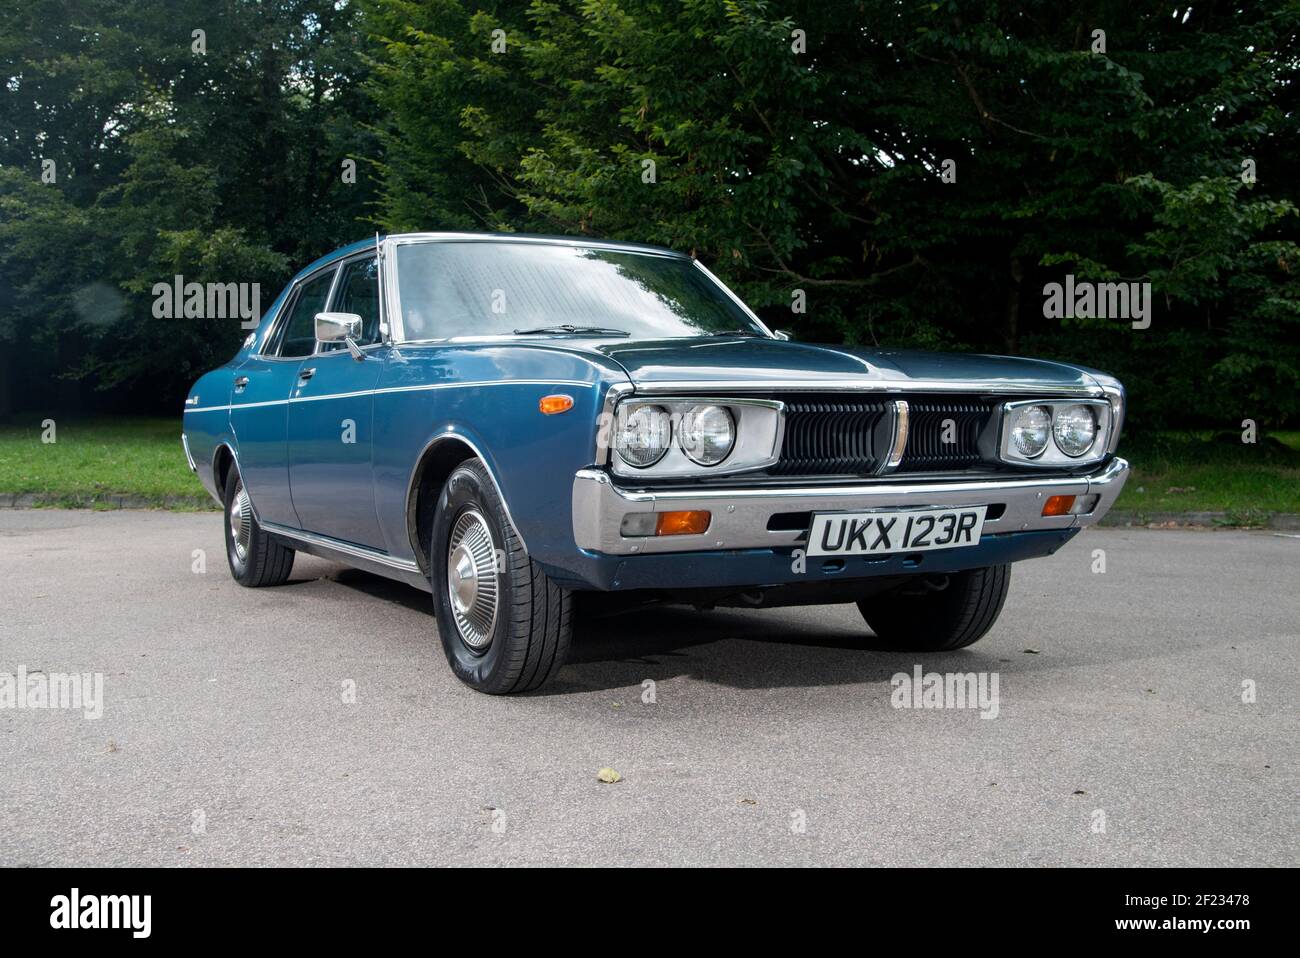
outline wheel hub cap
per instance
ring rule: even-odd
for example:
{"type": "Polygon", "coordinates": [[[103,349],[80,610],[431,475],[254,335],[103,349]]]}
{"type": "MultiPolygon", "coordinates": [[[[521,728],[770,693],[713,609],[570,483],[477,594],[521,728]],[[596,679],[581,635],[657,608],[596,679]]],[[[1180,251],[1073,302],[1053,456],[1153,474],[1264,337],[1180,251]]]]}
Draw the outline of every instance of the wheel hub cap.
{"type": "Polygon", "coordinates": [[[477,572],[473,562],[473,556],[463,543],[455,549],[449,560],[451,597],[454,605],[459,612],[466,613],[474,608],[478,594],[478,583],[477,572]]]}
{"type": "Polygon", "coordinates": [[[242,480],[238,480],[230,510],[229,519],[232,539],[237,557],[241,562],[246,559],[251,535],[251,507],[249,498],[242,484],[242,480]]]}
{"type": "Polygon", "coordinates": [[[458,517],[453,527],[448,546],[447,579],[452,614],[462,639],[472,650],[480,651],[490,643],[496,620],[499,603],[495,545],[488,523],[477,510],[468,510],[458,517]]]}

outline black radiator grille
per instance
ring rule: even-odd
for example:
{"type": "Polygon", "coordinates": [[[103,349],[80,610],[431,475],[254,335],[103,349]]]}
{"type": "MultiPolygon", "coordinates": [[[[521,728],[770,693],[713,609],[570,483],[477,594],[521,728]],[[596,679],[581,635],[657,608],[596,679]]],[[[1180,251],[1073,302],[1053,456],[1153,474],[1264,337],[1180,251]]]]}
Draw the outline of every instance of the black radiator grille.
{"type": "Polygon", "coordinates": [[[885,401],[839,401],[827,396],[824,400],[786,400],[786,418],[783,447],[779,461],[767,471],[773,475],[869,474],[875,471],[880,458],[887,450],[875,448],[878,428],[887,416],[892,417],[885,401]]]}
{"type": "Polygon", "coordinates": [[[996,405],[993,401],[960,399],[948,400],[909,400],[909,434],[904,456],[896,472],[942,471],[967,469],[980,463],[982,458],[978,449],[978,439],[996,405]]]}
{"type": "Polygon", "coordinates": [[[768,470],[768,475],[787,476],[875,475],[892,440],[894,398],[904,398],[909,404],[909,436],[903,460],[895,472],[932,472],[961,471],[979,465],[982,458],[978,448],[979,437],[998,405],[996,400],[964,396],[901,396],[868,400],[828,395],[781,398],[786,407],[786,424],[780,460],[768,470]],[[951,419],[951,430],[944,426],[951,419]]]}

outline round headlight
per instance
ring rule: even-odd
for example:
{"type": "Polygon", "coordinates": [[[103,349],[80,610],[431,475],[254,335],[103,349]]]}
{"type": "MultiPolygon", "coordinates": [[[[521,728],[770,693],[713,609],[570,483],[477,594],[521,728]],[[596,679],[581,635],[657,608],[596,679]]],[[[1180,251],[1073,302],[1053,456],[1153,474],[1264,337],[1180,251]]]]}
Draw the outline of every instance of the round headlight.
{"type": "Polygon", "coordinates": [[[732,450],[735,440],[735,424],[732,414],[724,407],[713,405],[692,406],[683,416],[678,429],[678,442],[686,456],[699,465],[712,466],[721,463],[732,450]]]}
{"type": "Polygon", "coordinates": [[[615,438],[615,448],[621,458],[632,467],[644,468],[653,465],[665,455],[671,439],[671,423],[668,411],[663,407],[655,405],[642,405],[620,410],[618,426],[615,438]]]}
{"type": "Polygon", "coordinates": [[[1011,446],[1020,455],[1030,459],[1035,458],[1042,454],[1048,444],[1052,421],[1047,407],[1035,405],[1019,408],[1014,415],[1011,426],[1011,446]]]}
{"type": "Polygon", "coordinates": [[[1062,452],[1071,457],[1083,456],[1092,447],[1097,435],[1097,419],[1094,411],[1091,407],[1083,405],[1073,405],[1057,408],[1053,429],[1056,444],[1062,452]]]}

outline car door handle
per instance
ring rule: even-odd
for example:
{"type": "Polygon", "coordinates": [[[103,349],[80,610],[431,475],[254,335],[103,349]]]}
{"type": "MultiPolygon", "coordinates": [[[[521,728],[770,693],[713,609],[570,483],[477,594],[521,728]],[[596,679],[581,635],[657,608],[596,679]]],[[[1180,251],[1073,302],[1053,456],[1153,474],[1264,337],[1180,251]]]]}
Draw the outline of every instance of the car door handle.
{"type": "Polygon", "coordinates": [[[315,367],[305,369],[301,370],[298,377],[300,382],[304,382],[313,377],[316,371],[315,367]]]}
{"type": "Polygon", "coordinates": [[[236,392],[243,392],[249,381],[249,377],[245,376],[239,376],[234,379],[234,388],[236,392]]]}

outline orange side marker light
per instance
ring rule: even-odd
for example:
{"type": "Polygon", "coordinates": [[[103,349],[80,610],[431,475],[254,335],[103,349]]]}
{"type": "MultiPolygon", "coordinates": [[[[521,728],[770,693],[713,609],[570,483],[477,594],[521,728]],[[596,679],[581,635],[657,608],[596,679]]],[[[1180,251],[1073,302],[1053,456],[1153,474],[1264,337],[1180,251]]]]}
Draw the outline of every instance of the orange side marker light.
{"type": "Polygon", "coordinates": [[[565,412],[573,408],[574,402],[573,397],[563,394],[553,394],[542,397],[539,401],[539,411],[547,416],[565,412]]]}

